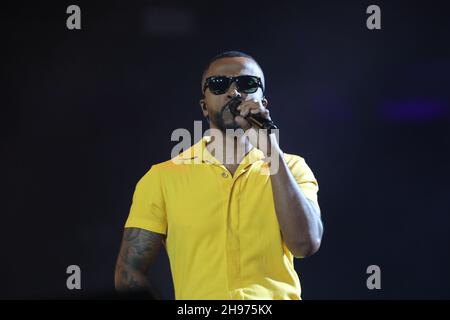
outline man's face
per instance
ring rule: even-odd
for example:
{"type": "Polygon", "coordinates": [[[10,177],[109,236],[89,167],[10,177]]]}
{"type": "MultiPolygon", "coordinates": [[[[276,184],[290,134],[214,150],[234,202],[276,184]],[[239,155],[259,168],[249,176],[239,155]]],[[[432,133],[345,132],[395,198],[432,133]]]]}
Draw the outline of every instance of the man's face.
{"type": "MultiPolygon", "coordinates": [[[[204,116],[209,116],[211,129],[212,128],[218,129],[224,132],[227,129],[237,129],[241,127],[235,122],[234,117],[226,108],[224,111],[224,107],[229,100],[236,96],[240,95],[244,100],[255,99],[261,100],[264,96],[261,87],[255,92],[250,94],[242,93],[237,90],[235,82],[233,82],[227,92],[223,94],[217,95],[214,94],[207,88],[204,93],[205,98],[201,102],[203,101],[206,109],[202,109],[204,116]]],[[[251,75],[259,77],[264,82],[264,76],[259,66],[251,59],[243,57],[231,57],[227,58],[222,58],[215,61],[210,66],[203,80],[202,89],[205,79],[211,76],[228,76],[251,75]]]]}

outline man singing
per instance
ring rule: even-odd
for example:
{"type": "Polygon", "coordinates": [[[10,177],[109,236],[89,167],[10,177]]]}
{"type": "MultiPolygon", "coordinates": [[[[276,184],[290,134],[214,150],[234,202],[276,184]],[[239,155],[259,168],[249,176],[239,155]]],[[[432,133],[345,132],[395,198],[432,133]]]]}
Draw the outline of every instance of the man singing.
{"type": "Polygon", "coordinates": [[[252,57],[242,52],[230,51],[214,57],[203,72],[202,83],[203,96],[200,101],[201,109],[215,137],[205,136],[188,150],[165,162],[153,165],[137,184],[124,233],[115,273],[115,287],[120,292],[153,292],[148,279],[149,268],[163,243],[167,251],[173,279],[176,299],[278,299],[297,300],[302,298],[299,279],[294,267],[293,259],[311,256],[320,248],[323,230],[320,208],[317,201],[318,182],[302,157],[285,153],[279,144],[276,135],[259,128],[251,120],[251,116],[258,116],[271,121],[267,100],[264,96],[265,82],[263,71],[252,57]],[[237,108],[238,115],[230,113],[227,102],[238,96],[242,101],[237,108]],[[256,130],[259,135],[249,135],[245,133],[256,130]],[[229,134],[235,129],[245,134],[229,134]]]}

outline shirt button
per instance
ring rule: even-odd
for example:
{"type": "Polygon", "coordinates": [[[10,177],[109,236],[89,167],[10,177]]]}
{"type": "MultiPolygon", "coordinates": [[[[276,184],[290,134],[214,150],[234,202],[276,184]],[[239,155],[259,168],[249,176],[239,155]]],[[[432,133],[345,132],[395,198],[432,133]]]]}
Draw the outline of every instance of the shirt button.
{"type": "Polygon", "coordinates": [[[221,172],[223,173],[221,174],[223,178],[227,178],[228,176],[229,175],[225,172],[221,172]]]}

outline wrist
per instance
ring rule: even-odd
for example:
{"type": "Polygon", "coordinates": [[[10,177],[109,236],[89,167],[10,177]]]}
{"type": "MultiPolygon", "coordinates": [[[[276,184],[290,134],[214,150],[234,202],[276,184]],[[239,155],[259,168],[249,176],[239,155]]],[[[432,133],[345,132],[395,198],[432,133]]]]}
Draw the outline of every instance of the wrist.
{"type": "Polygon", "coordinates": [[[275,134],[270,134],[268,138],[269,140],[269,148],[267,148],[266,152],[264,152],[265,157],[271,157],[272,155],[276,156],[283,155],[283,153],[279,145],[275,134]]]}
{"type": "Polygon", "coordinates": [[[283,158],[284,154],[284,153],[279,147],[275,147],[268,150],[269,151],[264,154],[265,159],[263,159],[267,162],[269,162],[275,159],[278,159],[283,158]]]}

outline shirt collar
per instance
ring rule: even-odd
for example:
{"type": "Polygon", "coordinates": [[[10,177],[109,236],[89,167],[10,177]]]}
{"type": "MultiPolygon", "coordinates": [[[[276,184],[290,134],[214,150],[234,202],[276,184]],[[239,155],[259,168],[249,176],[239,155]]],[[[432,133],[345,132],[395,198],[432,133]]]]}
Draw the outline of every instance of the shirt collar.
{"type": "MultiPolygon", "coordinates": [[[[222,165],[222,163],[210,153],[205,145],[211,141],[211,136],[203,136],[198,142],[185,151],[180,154],[176,159],[184,164],[201,163],[220,165],[222,165]]],[[[240,163],[239,167],[247,167],[257,161],[264,159],[264,153],[253,146],[250,151],[246,154],[240,163]]]]}

